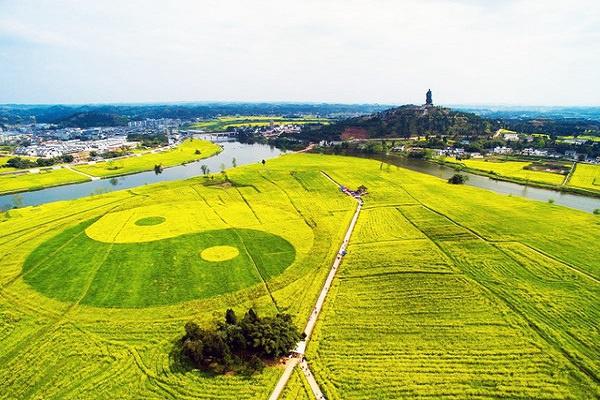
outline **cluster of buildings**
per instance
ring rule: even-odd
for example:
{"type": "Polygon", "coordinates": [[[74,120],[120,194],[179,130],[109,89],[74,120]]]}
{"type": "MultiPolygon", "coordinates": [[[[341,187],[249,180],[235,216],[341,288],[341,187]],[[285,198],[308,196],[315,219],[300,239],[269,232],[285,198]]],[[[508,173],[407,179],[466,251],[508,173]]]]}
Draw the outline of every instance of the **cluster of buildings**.
{"type": "Polygon", "coordinates": [[[295,134],[300,133],[301,129],[302,129],[300,125],[293,124],[279,125],[274,124],[272,120],[268,126],[258,127],[240,127],[235,129],[235,133],[240,133],[249,134],[255,136],[262,136],[266,138],[276,138],[284,134],[295,134]]]}
{"type": "MultiPolygon", "coordinates": [[[[583,161],[595,163],[600,163],[600,158],[592,159],[585,154],[581,154],[574,150],[566,150],[563,154],[550,149],[543,149],[527,148],[519,150],[504,146],[497,146],[490,150],[490,154],[499,155],[531,156],[538,157],[553,158],[558,159],[563,158],[575,161],[583,161]]],[[[469,152],[462,148],[448,147],[444,149],[432,149],[434,156],[443,156],[459,158],[483,158],[483,155],[479,152],[469,152]]]]}
{"type": "Polygon", "coordinates": [[[179,138],[179,127],[183,122],[178,119],[161,118],[163,119],[148,119],[140,121],[132,121],[126,126],[81,128],[75,127],[60,127],[53,124],[31,123],[5,126],[4,130],[0,129],[0,144],[17,146],[14,151],[15,155],[48,158],[54,158],[69,154],[74,155],[77,160],[93,151],[99,154],[120,149],[136,147],[138,143],[128,141],[127,136],[132,134],[141,135],[150,135],[159,133],[166,134],[169,145],[175,144],[179,138]]]}
{"type": "Polygon", "coordinates": [[[136,121],[132,121],[128,122],[128,128],[132,129],[147,128],[157,129],[176,128],[180,127],[184,121],[179,119],[163,118],[158,119],[148,119],[136,121]]]}
{"type": "Polygon", "coordinates": [[[86,155],[93,151],[101,153],[118,150],[125,148],[133,148],[137,146],[138,142],[129,142],[125,136],[118,136],[109,138],[96,140],[88,140],[46,141],[40,144],[33,144],[26,146],[17,147],[14,154],[33,157],[50,158],[58,157],[69,154],[81,156],[86,155]]]}

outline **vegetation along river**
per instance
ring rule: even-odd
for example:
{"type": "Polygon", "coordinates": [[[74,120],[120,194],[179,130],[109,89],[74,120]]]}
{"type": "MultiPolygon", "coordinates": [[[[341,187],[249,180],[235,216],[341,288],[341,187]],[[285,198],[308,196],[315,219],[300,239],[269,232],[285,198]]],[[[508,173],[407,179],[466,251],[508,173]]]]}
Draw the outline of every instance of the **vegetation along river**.
{"type": "Polygon", "coordinates": [[[285,152],[281,150],[265,144],[244,144],[236,141],[226,140],[218,140],[219,144],[223,147],[223,151],[214,156],[186,164],[165,169],[159,174],[149,171],[123,176],[48,188],[40,190],[0,196],[0,210],[11,208],[16,205],[20,206],[32,206],[57,201],[75,199],[95,194],[126,189],[157,182],[179,180],[202,175],[201,165],[207,165],[211,173],[219,173],[223,164],[227,168],[231,168],[234,157],[238,166],[248,164],[256,163],[276,157],[285,152]]]}
{"type": "MultiPolygon", "coordinates": [[[[74,199],[94,194],[131,188],[152,183],[190,178],[202,174],[201,165],[207,165],[212,173],[219,172],[223,164],[228,168],[232,166],[232,161],[235,156],[237,165],[251,164],[276,157],[285,152],[269,145],[259,144],[245,144],[228,139],[218,141],[223,147],[223,151],[212,157],[187,164],[166,169],[160,174],[150,171],[130,175],[50,188],[36,191],[0,196],[0,209],[7,209],[16,205],[21,206],[32,206],[57,201],[74,199]]],[[[466,184],[490,190],[498,193],[529,198],[540,201],[552,201],[556,204],[589,212],[600,209],[600,198],[589,197],[491,179],[487,177],[461,172],[469,177],[466,184]]],[[[394,158],[385,160],[399,166],[445,179],[450,177],[457,172],[449,167],[428,162],[424,160],[394,158]]]]}

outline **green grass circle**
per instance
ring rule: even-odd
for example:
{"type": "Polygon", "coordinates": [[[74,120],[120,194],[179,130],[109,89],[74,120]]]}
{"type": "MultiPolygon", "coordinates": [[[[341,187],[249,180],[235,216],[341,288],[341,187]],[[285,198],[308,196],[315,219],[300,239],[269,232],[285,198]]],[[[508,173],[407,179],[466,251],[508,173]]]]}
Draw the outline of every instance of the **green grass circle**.
{"type": "Polygon", "coordinates": [[[166,220],[164,217],[160,216],[153,216],[151,217],[146,217],[139,219],[135,221],[135,225],[142,226],[150,226],[162,224],[166,220]]]}
{"type": "Polygon", "coordinates": [[[93,221],[89,221],[66,230],[38,246],[28,257],[23,266],[24,281],[37,291],[51,298],[66,302],[99,307],[136,308],[167,305],[195,299],[207,298],[240,290],[268,280],[280,274],[293,263],[296,253],[294,246],[280,236],[258,230],[233,228],[200,232],[149,242],[125,243],[104,243],[89,238],[84,231],[93,221]],[[224,261],[208,261],[199,256],[202,251],[215,246],[230,246],[239,250],[239,255],[224,261]]]}

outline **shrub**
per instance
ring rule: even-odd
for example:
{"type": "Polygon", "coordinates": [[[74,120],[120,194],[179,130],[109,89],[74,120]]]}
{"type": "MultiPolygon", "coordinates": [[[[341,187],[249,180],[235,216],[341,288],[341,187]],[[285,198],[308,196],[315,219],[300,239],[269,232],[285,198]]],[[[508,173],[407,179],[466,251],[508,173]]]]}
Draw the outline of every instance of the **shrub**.
{"type": "Polygon", "coordinates": [[[448,179],[448,183],[453,184],[464,184],[468,179],[469,178],[465,175],[461,174],[454,174],[453,176],[448,179]]]}

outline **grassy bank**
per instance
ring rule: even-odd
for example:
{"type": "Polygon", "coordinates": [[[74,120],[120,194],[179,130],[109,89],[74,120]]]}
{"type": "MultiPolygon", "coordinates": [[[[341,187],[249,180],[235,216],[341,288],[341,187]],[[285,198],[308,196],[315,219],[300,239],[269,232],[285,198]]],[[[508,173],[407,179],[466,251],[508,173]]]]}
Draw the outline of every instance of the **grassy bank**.
{"type": "MultiPolygon", "coordinates": [[[[594,197],[600,197],[600,191],[587,189],[582,187],[578,187],[553,183],[544,182],[541,180],[532,180],[516,176],[510,176],[500,175],[497,173],[469,167],[463,164],[455,162],[450,162],[438,159],[431,159],[429,161],[456,169],[458,171],[462,171],[488,177],[492,179],[520,184],[535,187],[554,190],[566,193],[570,193],[594,197]]],[[[564,175],[560,177],[564,180],[564,175]]],[[[553,177],[552,180],[557,181],[553,177]]],[[[513,160],[511,163],[515,163],[513,160]]]]}
{"type": "Polygon", "coordinates": [[[126,175],[151,170],[158,164],[165,168],[199,160],[210,157],[221,151],[221,147],[209,141],[192,139],[185,141],[173,149],[155,153],[149,152],[115,160],[109,160],[90,165],[89,164],[73,166],[73,171],[67,168],[53,169],[49,168],[43,169],[38,173],[31,173],[27,172],[16,174],[0,175],[0,194],[7,194],[45,189],[45,188],[89,181],[90,176],[104,178],[126,175]]]}
{"type": "Polygon", "coordinates": [[[28,172],[16,174],[0,175],[0,194],[6,194],[38,190],[50,187],[84,182],[91,180],[83,175],[65,168],[59,169],[43,169],[36,173],[30,173],[28,172]]]}
{"type": "Polygon", "coordinates": [[[209,141],[194,139],[188,139],[172,149],[155,153],[151,152],[147,152],[142,154],[113,160],[108,160],[94,164],[80,165],[75,166],[74,169],[93,176],[100,177],[110,177],[126,175],[151,170],[153,169],[155,165],[160,165],[164,168],[179,165],[198,160],[210,157],[220,152],[221,147],[209,141]]]}

